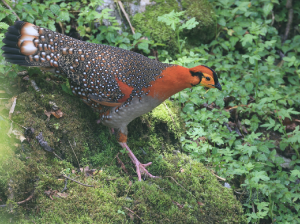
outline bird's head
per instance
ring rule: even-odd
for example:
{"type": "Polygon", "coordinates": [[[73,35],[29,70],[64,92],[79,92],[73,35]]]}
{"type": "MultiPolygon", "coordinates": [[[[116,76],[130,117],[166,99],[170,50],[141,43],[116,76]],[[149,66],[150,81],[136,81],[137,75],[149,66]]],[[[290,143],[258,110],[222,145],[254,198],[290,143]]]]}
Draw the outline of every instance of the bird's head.
{"type": "Polygon", "coordinates": [[[189,69],[192,76],[196,76],[199,77],[200,81],[200,85],[210,88],[216,88],[220,90],[222,90],[222,88],[218,80],[218,78],[216,72],[212,69],[208,67],[203,65],[200,65],[189,69]]]}

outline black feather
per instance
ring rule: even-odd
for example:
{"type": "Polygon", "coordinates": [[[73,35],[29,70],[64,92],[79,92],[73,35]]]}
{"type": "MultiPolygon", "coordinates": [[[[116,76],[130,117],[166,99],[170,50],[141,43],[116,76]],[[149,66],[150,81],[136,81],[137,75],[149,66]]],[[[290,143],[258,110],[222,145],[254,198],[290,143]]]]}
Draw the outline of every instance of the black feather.
{"type": "Polygon", "coordinates": [[[8,46],[10,47],[17,48],[17,42],[12,40],[7,39],[9,38],[5,38],[3,39],[3,43],[4,43],[8,46]]]}
{"type": "Polygon", "coordinates": [[[9,47],[5,45],[5,46],[2,47],[2,49],[4,52],[5,53],[14,54],[21,55],[20,50],[16,48],[9,47]]]}
{"type": "Polygon", "coordinates": [[[14,27],[18,30],[22,30],[21,29],[26,22],[22,21],[17,21],[14,23],[14,27]]]}
{"type": "Polygon", "coordinates": [[[14,26],[10,26],[8,29],[8,33],[18,36],[20,35],[20,33],[18,29],[14,26]]]}
{"type": "Polygon", "coordinates": [[[26,60],[26,56],[22,55],[12,54],[5,53],[1,55],[7,59],[22,60],[26,60]]]}
{"type": "Polygon", "coordinates": [[[5,39],[11,40],[12,41],[16,41],[17,42],[20,36],[19,35],[15,35],[8,32],[6,33],[5,34],[5,39]]]}
{"type": "Polygon", "coordinates": [[[10,59],[6,58],[6,61],[11,63],[25,66],[30,66],[30,65],[27,61],[23,60],[10,59]]]}

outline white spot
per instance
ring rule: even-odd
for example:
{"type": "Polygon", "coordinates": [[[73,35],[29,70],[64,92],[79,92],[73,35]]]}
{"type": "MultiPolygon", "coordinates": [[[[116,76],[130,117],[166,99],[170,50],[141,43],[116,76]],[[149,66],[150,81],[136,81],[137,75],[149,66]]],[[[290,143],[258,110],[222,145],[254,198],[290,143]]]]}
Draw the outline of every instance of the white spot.
{"type": "Polygon", "coordinates": [[[21,34],[24,35],[32,35],[37,37],[39,36],[38,32],[35,28],[34,29],[35,25],[28,23],[26,23],[23,27],[21,31],[21,34]]]}
{"type": "Polygon", "coordinates": [[[32,41],[24,41],[22,44],[21,48],[20,49],[21,53],[25,55],[30,55],[34,54],[37,50],[37,49],[34,45],[32,41]]]}
{"type": "Polygon", "coordinates": [[[23,35],[19,38],[18,42],[18,46],[21,47],[21,44],[25,41],[32,41],[33,43],[33,41],[35,37],[36,36],[28,35],[23,35]]]}

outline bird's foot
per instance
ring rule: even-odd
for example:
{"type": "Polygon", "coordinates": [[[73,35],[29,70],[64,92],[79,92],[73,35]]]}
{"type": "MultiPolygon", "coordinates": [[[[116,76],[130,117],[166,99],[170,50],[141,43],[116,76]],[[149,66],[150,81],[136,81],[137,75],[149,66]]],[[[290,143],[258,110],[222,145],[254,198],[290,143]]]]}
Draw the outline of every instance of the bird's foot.
{"type": "Polygon", "coordinates": [[[152,162],[146,163],[148,164],[143,164],[139,162],[139,161],[130,149],[126,143],[120,142],[119,143],[120,145],[127,150],[127,152],[132,161],[135,165],[136,167],[136,171],[138,176],[138,180],[141,181],[141,174],[143,174],[150,177],[151,178],[158,178],[158,177],[151,174],[147,171],[146,167],[152,164],[152,162]]]}

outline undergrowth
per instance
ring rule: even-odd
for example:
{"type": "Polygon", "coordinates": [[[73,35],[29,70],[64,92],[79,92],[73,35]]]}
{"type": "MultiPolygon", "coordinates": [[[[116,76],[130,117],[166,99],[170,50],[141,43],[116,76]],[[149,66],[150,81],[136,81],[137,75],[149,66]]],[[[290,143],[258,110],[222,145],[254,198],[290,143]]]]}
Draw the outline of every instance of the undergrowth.
{"type": "MultiPolygon", "coordinates": [[[[16,2],[13,9],[21,19],[53,30],[57,29],[70,35],[74,34],[95,43],[103,43],[146,54],[156,51],[161,61],[191,67],[201,64],[211,67],[218,73],[223,90],[219,91],[214,89],[207,91],[201,87],[185,90],[175,95],[172,99],[175,103],[175,108],[181,107],[181,122],[174,113],[175,120],[166,118],[160,114],[161,110],[151,115],[146,115],[135,123],[140,129],[151,131],[150,138],[147,133],[133,134],[139,140],[131,142],[135,148],[140,148],[150,139],[150,150],[165,148],[170,153],[181,149],[174,139],[179,138],[183,150],[191,159],[190,165],[197,161],[203,163],[207,169],[214,171],[220,177],[226,179],[223,183],[231,189],[242,204],[248,223],[300,223],[300,190],[299,186],[300,176],[300,157],[299,153],[300,137],[299,125],[300,121],[300,93],[299,89],[300,67],[300,40],[299,27],[300,3],[295,1],[292,6],[294,16],[289,34],[285,36],[289,10],[286,6],[286,1],[270,0],[259,1],[233,0],[222,0],[210,1],[215,12],[217,23],[212,40],[207,44],[191,46],[185,37],[186,28],[192,29],[197,22],[194,18],[183,19],[184,12],[173,12],[161,16],[158,20],[171,27],[175,37],[172,55],[151,39],[151,34],[146,38],[140,38],[145,34],[125,32],[119,33],[120,28],[114,17],[110,17],[108,9],[100,14],[95,10],[102,1],[90,1],[82,8],[81,3],[53,0],[42,3],[23,4],[29,2],[24,0],[16,2]],[[162,138],[153,127],[160,119],[167,123],[168,129],[161,132],[174,133],[162,138]],[[104,19],[110,21],[112,25],[107,27],[102,24],[104,19]],[[78,25],[77,31],[71,28],[78,25]],[[169,142],[163,145],[162,141],[169,142]]],[[[145,201],[161,210],[172,213],[174,207],[168,207],[169,194],[164,200],[154,201],[162,195],[154,196],[155,192],[163,192],[159,185],[168,188],[168,182],[163,183],[137,184],[125,192],[115,184],[109,185],[109,195],[105,196],[102,188],[94,193],[104,200],[114,201],[114,208],[119,213],[102,222],[111,220],[124,221],[124,207],[117,207],[124,202],[127,207],[134,204],[136,211],[147,216],[145,201]],[[115,194],[117,187],[119,194],[124,198],[118,198],[115,194]],[[147,195],[145,191],[154,193],[147,195]]],[[[98,179],[111,178],[110,174],[116,175],[120,169],[115,166],[104,167],[111,162],[111,153],[114,149],[107,136],[101,132],[100,136],[106,149],[97,155],[90,155],[90,150],[96,142],[82,142],[83,155],[80,159],[82,164],[101,164],[105,176],[98,179]]],[[[16,65],[8,66],[0,56],[0,79],[15,78],[18,71],[23,69],[16,65]]],[[[0,8],[4,13],[0,16],[1,40],[7,28],[17,17],[1,4],[0,8]]],[[[173,163],[163,162],[161,154],[156,154],[152,157],[160,164],[152,169],[166,176],[173,163]]],[[[180,210],[192,220],[197,216],[192,216],[196,204],[201,202],[191,200],[190,210],[180,210]]],[[[52,123],[51,130],[62,130],[63,124],[52,123]]],[[[70,150],[65,156],[72,162],[77,162],[70,150]]],[[[3,190],[10,177],[6,176],[0,183],[3,190]]],[[[83,214],[88,214],[88,207],[76,207],[83,214]]],[[[69,188],[75,188],[71,195],[75,197],[78,186],[73,183],[69,188]]],[[[81,216],[75,221],[90,222],[86,216],[81,216]]],[[[126,185],[128,179],[119,179],[120,186],[126,185]]],[[[152,216],[167,222],[164,218],[153,212],[152,216]]],[[[101,203],[94,198],[89,203],[101,203]]],[[[65,169],[73,166],[64,164],[65,169]]],[[[175,159],[167,156],[168,161],[175,159]]],[[[184,202],[177,198],[180,205],[184,202]]],[[[201,211],[206,215],[205,207],[201,211]]],[[[182,178],[180,173],[175,177],[182,178]]],[[[62,221],[56,216],[57,222],[62,221]]],[[[191,186],[198,186],[196,182],[191,186]]],[[[140,154],[144,153],[142,148],[140,154]]]]}

